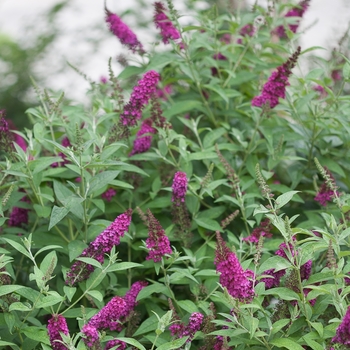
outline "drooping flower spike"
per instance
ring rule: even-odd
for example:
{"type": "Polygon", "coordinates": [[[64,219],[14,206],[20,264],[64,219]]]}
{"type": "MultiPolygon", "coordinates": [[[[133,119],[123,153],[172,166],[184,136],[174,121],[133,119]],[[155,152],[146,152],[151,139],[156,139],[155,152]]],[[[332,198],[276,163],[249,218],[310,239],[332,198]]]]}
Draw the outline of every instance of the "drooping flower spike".
{"type": "Polygon", "coordinates": [[[60,332],[68,336],[69,332],[66,320],[62,315],[55,314],[49,319],[47,327],[51,345],[53,349],[54,350],[67,350],[67,347],[63,344],[61,343],[62,339],[60,332]]]}
{"type": "Polygon", "coordinates": [[[129,48],[133,52],[144,53],[144,50],[135,33],[123,22],[119,16],[111,12],[106,8],[106,22],[108,23],[110,31],[119,39],[121,43],[129,48]]]}

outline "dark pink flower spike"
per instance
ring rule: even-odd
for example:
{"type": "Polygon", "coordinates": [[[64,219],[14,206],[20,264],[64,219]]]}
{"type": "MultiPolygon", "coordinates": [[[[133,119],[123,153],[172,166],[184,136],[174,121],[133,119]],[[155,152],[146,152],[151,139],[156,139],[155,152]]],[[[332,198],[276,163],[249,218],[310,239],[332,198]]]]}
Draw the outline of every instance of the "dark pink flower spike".
{"type": "Polygon", "coordinates": [[[300,48],[299,46],[295,53],[281,66],[277,67],[277,71],[273,72],[268,81],[264,84],[262,93],[258,96],[254,97],[252,101],[252,105],[257,107],[261,107],[268,104],[270,108],[273,108],[279,104],[279,98],[285,98],[286,86],[289,86],[288,78],[291,74],[291,69],[295,66],[297,59],[300,54],[300,48]]]}
{"type": "Polygon", "coordinates": [[[137,38],[137,37],[129,27],[121,20],[119,16],[106,10],[106,22],[108,23],[110,31],[119,39],[121,43],[129,48],[133,52],[145,53],[144,52],[142,45],[137,38]]]}
{"type": "Polygon", "coordinates": [[[156,132],[156,129],[151,126],[153,122],[151,118],[147,118],[142,122],[140,130],[138,131],[136,135],[136,139],[134,140],[134,144],[133,149],[129,156],[131,156],[135,154],[138,154],[143,153],[149,150],[151,146],[153,134],[157,133],[156,132]]]}
{"type": "Polygon", "coordinates": [[[181,38],[180,34],[178,30],[177,30],[164,12],[166,10],[162,3],[160,2],[155,2],[154,5],[155,8],[154,21],[156,28],[160,29],[162,40],[164,44],[168,44],[170,39],[171,40],[176,40],[181,38]]]}
{"type": "Polygon", "coordinates": [[[47,326],[49,336],[51,345],[53,349],[54,350],[67,350],[68,348],[63,344],[59,341],[63,341],[60,333],[67,335],[69,334],[68,325],[67,327],[66,319],[61,315],[54,314],[50,319],[47,326]]]}
{"type": "Polygon", "coordinates": [[[350,306],[349,306],[345,315],[341,323],[338,327],[336,331],[336,335],[332,340],[333,343],[336,343],[345,345],[350,346],[350,306]]]}
{"type": "Polygon", "coordinates": [[[160,79],[160,75],[152,70],[145,73],[143,77],[134,88],[129,101],[124,107],[124,111],[120,116],[122,124],[126,126],[134,126],[138,120],[140,120],[142,116],[142,111],[146,104],[147,105],[152,95],[156,93],[156,87],[160,79]]]}
{"type": "MultiPolygon", "coordinates": [[[[109,253],[114,246],[119,245],[121,236],[122,238],[125,232],[127,232],[131,221],[131,216],[132,210],[130,209],[118,216],[113,223],[109,226],[92,242],[89,245],[82,253],[79,257],[84,257],[93,258],[102,264],[104,261],[104,254],[109,253]]],[[[77,283],[87,279],[94,270],[94,266],[81,261],[76,261],[67,273],[66,284],[73,286],[77,283]]]]}
{"type": "Polygon", "coordinates": [[[242,301],[251,299],[254,295],[253,282],[251,279],[254,274],[251,270],[243,270],[243,269],[235,253],[230,250],[222,238],[219,232],[216,233],[217,239],[217,245],[214,264],[216,265],[216,270],[220,275],[220,282],[222,286],[227,288],[228,293],[233,297],[238,299],[242,301]]]}
{"type": "Polygon", "coordinates": [[[172,197],[172,201],[176,204],[180,202],[184,202],[185,200],[186,193],[187,191],[188,181],[186,173],[182,172],[178,171],[180,172],[176,172],[173,180],[172,189],[172,193],[173,193],[172,197]]]}

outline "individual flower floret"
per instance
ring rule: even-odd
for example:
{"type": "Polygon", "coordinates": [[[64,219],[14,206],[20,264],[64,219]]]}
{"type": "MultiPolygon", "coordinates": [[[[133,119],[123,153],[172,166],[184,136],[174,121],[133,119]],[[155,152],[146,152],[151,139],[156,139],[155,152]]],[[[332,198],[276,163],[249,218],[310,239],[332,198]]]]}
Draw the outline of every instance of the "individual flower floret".
{"type": "Polygon", "coordinates": [[[154,5],[155,8],[154,21],[156,28],[160,29],[163,43],[165,44],[169,43],[169,39],[172,40],[176,40],[180,38],[180,34],[178,30],[177,30],[164,12],[165,8],[161,2],[155,2],[154,5]]]}
{"type": "MultiPolygon", "coordinates": [[[[79,257],[84,257],[93,258],[102,263],[104,262],[104,254],[110,252],[112,248],[120,243],[120,239],[128,229],[131,221],[131,208],[124,213],[118,216],[113,223],[109,226],[92,242],[89,245],[82,253],[79,257]]],[[[73,286],[75,284],[87,279],[94,270],[94,266],[81,261],[76,261],[68,272],[67,275],[66,284],[73,286]]]]}
{"type": "Polygon", "coordinates": [[[345,345],[350,346],[350,306],[349,306],[345,315],[341,323],[338,327],[336,331],[336,335],[332,340],[333,343],[337,343],[345,345]]]}
{"type": "Polygon", "coordinates": [[[147,215],[148,227],[149,231],[147,240],[146,241],[146,246],[149,250],[149,253],[145,260],[149,260],[151,259],[155,262],[159,262],[165,254],[171,254],[172,250],[170,246],[170,242],[158,220],[154,217],[150,210],[148,210],[147,215]]]}
{"type": "Polygon", "coordinates": [[[137,38],[135,34],[116,14],[112,13],[106,9],[106,21],[109,25],[110,30],[120,41],[124,45],[134,52],[139,51],[137,52],[143,53],[144,51],[142,45],[137,38]]]}
{"type": "Polygon", "coordinates": [[[230,250],[222,238],[219,232],[216,233],[217,239],[217,246],[215,254],[215,259],[214,263],[216,266],[216,271],[220,273],[220,282],[223,287],[226,287],[228,292],[231,296],[240,300],[247,300],[251,299],[254,295],[253,282],[251,279],[254,275],[251,270],[244,270],[241,265],[235,253],[230,250]]]}
{"type": "Polygon", "coordinates": [[[62,339],[60,332],[66,335],[70,334],[69,333],[68,326],[67,327],[66,319],[61,315],[54,314],[50,319],[47,326],[49,336],[51,345],[53,349],[54,350],[66,350],[68,349],[65,345],[61,343],[62,339]]]}
{"type": "Polygon", "coordinates": [[[129,102],[124,106],[124,110],[120,117],[123,125],[128,126],[134,126],[138,120],[140,120],[142,116],[142,111],[145,105],[147,105],[152,95],[156,93],[156,87],[160,79],[160,75],[152,70],[145,73],[143,77],[133,89],[129,102]]]}
{"type": "Polygon", "coordinates": [[[111,201],[114,196],[115,196],[117,192],[112,188],[107,189],[101,196],[104,199],[109,202],[111,201]]]}
{"type": "Polygon", "coordinates": [[[295,53],[281,66],[277,67],[277,71],[273,72],[268,81],[264,84],[262,93],[258,96],[254,97],[252,101],[252,105],[257,107],[261,107],[268,104],[270,108],[274,108],[279,102],[279,98],[285,98],[285,94],[286,88],[289,84],[288,79],[291,73],[291,69],[295,66],[297,59],[300,53],[300,48],[299,46],[295,53]]]}

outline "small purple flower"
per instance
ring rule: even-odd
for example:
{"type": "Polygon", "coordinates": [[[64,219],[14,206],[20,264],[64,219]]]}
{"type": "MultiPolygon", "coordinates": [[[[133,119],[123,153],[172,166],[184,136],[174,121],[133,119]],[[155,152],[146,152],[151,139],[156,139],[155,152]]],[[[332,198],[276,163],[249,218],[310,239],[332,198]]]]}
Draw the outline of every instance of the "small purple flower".
{"type": "Polygon", "coordinates": [[[108,350],[113,348],[114,347],[119,346],[115,349],[120,350],[125,350],[127,348],[127,344],[125,342],[115,339],[108,341],[105,347],[105,350],[108,350]]]}
{"type": "MultiPolygon", "coordinates": [[[[240,35],[242,36],[246,36],[253,37],[255,34],[257,30],[257,27],[252,24],[247,24],[241,28],[239,32],[240,35]]],[[[242,44],[242,40],[241,38],[237,40],[238,45],[239,44],[242,44]]]]}
{"type": "Polygon", "coordinates": [[[124,107],[124,111],[120,116],[122,124],[126,126],[134,126],[138,120],[140,120],[142,116],[142,110],[148,103],[153,94],[155,94],[157,85],[161,76],[155,71],[152,70],[145,73],[143,77],[134,88],[129,101],[124,107]]]}
{"type": "Polygon", "coordinates": [[[148,285],[148,283],[144,281],[138,281],[134,283],[133,283],[129,291],[125,294],[124,299],[126,304],[125,307],[125,312],[124,316],[126,316],[131,313],[130,312],[134,310],[134,309],[137,304],[136,299],[139,293],[144,287],[148,285]]]}
{"type": "Polygon", "coordinates": [[[133,52],[137,52],[144,53],[142,45],[139,41],[136,36],[132,31],[120,18],[120,17],[106,10],[106,21],[109,25],[110,31],[119,39],[121,43],[129,48],[133,52]]]}
{"type": "Polygon", "coordinates": [[[173,92],[172,87],[171,85],[167,85],[162,89],[157,89],[156,92],[157,97],[164,100],[167,100],[168,96],[169,95],[173,92]]]}
{"type": "Polygon", "coordinates": [[[261,95],[254,97],[252,101],[252,105],[258,107],[268,104],[270,108],[274,108],[279,102],[279,98],[285,98],[285,94],[286,88],[289,84],[288,79],[291,73],[291,69],[295,66],[297,59],[300,53],[300,46],[297,50],[282,66],[277,67],[277,71],[273,72],[268,81],[264,85],[261,95]]]}
{"type": "Polygon", "coordinates": [[[265,284],[265,290],[273,288],[278,287],[280,283],[280,279],[285,275],[285,270],[283,269],[284,270],[275,271],[275,269],[270,269],[263,272],[263,275],[268,275],[272,277],[265,277],[261,279],[260,278],[260,282],[264,282],[265,284]]]}
{"type": "MultiPolygon", "coordinates": [[[[128,229],[131,221],[132,210],[130,209],[118,216],[113,223],[109,226],[92,242],[89,245],[82,253],[79,257],[86,257],[93,258],[102,263],[104,262],[104,254],[110,252],[113,247],[119,245],[120,239],[128,229]]],[[[73,286],[77,283],[87,279],[94,270],[94,266],[81,261],[76,261],[67,273],[66,284],[73,286]]]]}
{"type": "Polygon", "coordinates": [[[336,331],[336,335],[332,340],[333,343],[337,343],[345,345],[350,346],[350,306],[349,306],[345,315],[341,323],[338,327],[336,331]]]}
{"type": "Polygon", "coordinates": [[[313,260],[308,260],[305,264],[300,267],[300,276],[302,281],[304,280],[308,280],[311,275],[312,261],[313,260]]]}
{"type": "Polygon", "coordinates": [[[180,202],[184,202],[185,200],[186,193],[187,191],[188,181],[186,173],[182,172],[178,171],[180,172],[176,172],[173,180],[172,189],[172,201],[176,204],[180,202]]]}
{"type": "Polygon", "coordinates": [[[121,332],[122,326],[120,322],[120,318],[126,314],[126,302],[122,297],[116,296],[109,301],[99,312],[90,319],[88,325],[97,329],[108,329],[112,331],[116,330],[121,332]]]}
{"type": "Polygon", "coordinates": [[[107,189],[101,196],[104,199],[109,202],[111,201],[114,196],[115,196],[117,192],[112,188],[107,189]]]}
{"type": "Polygon", "coordinates": [[[317,85],[313,87],[313,90],[319,92],[319,94],[320,98],[324,98],[327,97],[328,94],[324,88],[324,87],[321,86],[321,85],[317,85]]]}
{"type": "Polygon", "coordinates": [[[222,286],[227,288],[228,293],[232,296],[242,301],[251,299],[254,295],[253,282],[251,279],[254,275],[252,271],[243,269],[235,253],[231,252],[222,238],[219,232],[216,233],[217,239],[217,248],[216,248],[214,264],[216,265],[216,270],[220,275],[220,282],[222,286]]]}
{"type": "MultiPolygon", "coordinates": [[[[288,13],[284,16],[287,17],[297,17],[302,18],[309,5],[309,0],[304,0],[300,2],[299,6],[294,8],[287,12],[288,13]]],[[[286,38],[286,34],[284,26],[280,26],[275,29],[275,33],[281,38],[286,38]]],[[[289,29],[295,34],[299,26],[300,19],[299,18],[296,24],[289,24],[289,29]]]]}
{"type": "Polygon", "coordinates": [[[97,345],[99,345],[99,337],[98,330],[94,327],[89,324],[85,324],[82,329],[82,333],[84,334],[83,340],[86,345],[90,348],[92,348],[97,345]]]}
{"type": "Polygon", "coordinates": [[[152,134],[156,134],[156,128],[155,130],[152,126],[152,120],[151,118],[147,118],[142,122],[140,130],[138,131],[136,135],[136,140],[135,138],[133,149],[129,156],[136,154],[144,153],[150,149],[152,140],[152,134]]]}
{"type": "Polygon", "coordinates": [[[154,21],[156,28],[160,29],[163,43],[168,44],[170,39],[171,40],[175,40],[180,39],[180,34],[178,30],[177,30],[164,12],[166,10],[162,3],[160,2],[155,2],[154,5],[155,8],[154,21]]]}
{"type": "Polygon", "coordinates": [[[62,338],[60,333],[67,335],[69,334],[68,325],[67,327],[66,319],[61,315],[54,314],[49,320],[48,323],[47,327],[51,345],[53,349],[54,350],[66,350],[68,349],[65,345],[58,341],[62,341],[62,338]]]}
{"type": "Polygon", "coordinates": [[[149,232],[148,233],[148,237],[146,241],[146,246],[149,250],[149,253],[145,260],[151,260],[151,259],[155,262],[159,262],[165,254],[172,254],[172,251],[168,237],[166,235],[164,230],[157,219],[153,215],[149,209],[147,215],[149,232]]]}

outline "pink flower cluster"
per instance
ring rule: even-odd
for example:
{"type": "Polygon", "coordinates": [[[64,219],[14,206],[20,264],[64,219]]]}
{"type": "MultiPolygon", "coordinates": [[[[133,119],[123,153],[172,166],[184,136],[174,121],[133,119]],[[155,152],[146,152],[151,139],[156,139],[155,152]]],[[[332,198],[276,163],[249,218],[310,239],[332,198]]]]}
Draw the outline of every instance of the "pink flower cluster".
{"type": "Polygon", "coordinates": [[[201,313],[197,312],[193,312],[189,318],[189,322],[187,326],[184,323],[180,322],[176,322],[172,324],[169,328],[171,332],[172,336],[176,336],[177,338],[181,338],[186,336],[190,336],[187,340],[187,342],[193,341],[192,340],[196,332],[200,331],[203,321],[204,317],[201,313]]]}
{"type": "Polygon", "coordinates": [[[104,199],[109,202],[111,201],[114,196],[115,196],[117,192],[112,188],[107,189],[101,196],[104,199]]]}
{"type": "MultiPolygon", "coordinates": [[[[124,213],[118,216],[112,224],[108,227],[92,242],[89,245],[82,253],[79,257],[87,257],[95,259],[101,263],[104,263],[104,254],[110,252],[112,248],[120,243],[120,239],[128,229],[131,221],[131,208],[124,213]]],[[[76,261],[67,273],[66,284],[73,286],[77,283],[87,279],[94,270],[94,266],[81,261],[76,261]]]]}
{"type": "Polygon", "coordinates": [[[109,25],[109,29],[120,41],[124,45],[134,52],[139,51],[137,52],[143,53],[144,51],[142,45],[139,41],[136,36],[132,31],[120,18],[120,17],[106,10],[106,21],[109,25]]]}
{"type": "MultiPolygon", "coordinates": [[[[288,11],[285,17],[297,17],[301,18],[303,16],[309,5],[309,0],[303,0],[298,6],[288,11]]],[[[284,26],[280,26],[275,29],[276,34],[281,38],[286,38],[286,34],[284,26]]],[[[296,24],[289,24],[289,29],[295,34],[299,26],[300,18],[296,24]]]]}
{"type": "Polygon", "coordinates": [[[336,335],[337,336],[333,337],[332,342],[335,343],[346,345],[348,348],[350,345],[350,306],[349,306],[345,315],[341,323],[338,327],[336,331],[336,335]]]}
{"type": "MultiPolygon", "coordinates": [[[[240,35],[242,36],[246,36],[253,37],[255,34],[257,30],[257,27],[252,24],[247,24],[241,28],[239,32],[240,35]]],[[[242,40],[241,38],[237,40],[238,45],[239,44],[242,44],[242,40]]]]}
{"type": "Polygon", "coordinates": [[[185,200],[186,193],[187,191],[188,181],[186,173],[182,172],[178,171],[180,172],[176,172],[173,180],[172,189],[172,200],[176,205],[180,202],[184,202],[185,200]]]}
{"type": "Polygon", "coordinates": [[[255,243],[258,243],[261,236],[269,238],[273,236],[272,235],[270,232],[270,231],[272,228],[269,218],[260,223],[260,226],[254,229],[251,234],[247,237],[243,238],[243,241],[255,243]]]}
{"type": "MultiPolygon", "coordinates": [[[[13,227],[21,227],[24,225],[28,224],[28,215],[29,209],[25,208],[15,207],[14,206],[10,214],[10,216],[8,222],[8,226],[13,227]]],[[[28,203],[30,202],[27,196],[24,196],[21,200],[21,202],[28,203]]]]}
{"type": "Polygon", "coordinates": [[[159,262],[165,254],[172,254],[172,250],[170,246],[170,242],[158,220],[154,217],[150,210],[148,210],[147,215],[149,231],[148,233],[148,237],[146,241],[146,246],[149,250],[148,257],[147,255],[146,260],[151,260],[151,259],[155,262],[159,262]]]}
{"type": "Polygon", "coordinates": [[[67,327],[66,319],[61,315],[54,314],[50,319],[47,326],[49,336],[51,345],[53,349],[54,350],[67,350],[68,348],[63,344],[59,341],[63,341],[60,333],[67,335],[69,334],[68,325],[67,327]]]}
{"type": "Polygon", "coordinates": [[[251,299],[254,295],[254,291],[252,278],[254,277],[254,273],[250,270],[243,270],[243,269],[235,253],[230,250],[222,238],[219,232],[216,233],[217,239],[217,246],[215,254],[215,259],[214,263],[216,266],[216,270],[220,275],[220,282],[222,286],[227,288],[228,293],[233,297],[238,299],[242,301],[251,299]]]}
{"type": "Polygon", "coordinates": [[[140,130],[137,133],[132,152],[131,151],[130,156],[137,154],[143,153],[149,150],[151,146],[152,138],[152,134],[156,134],[156,129],[152,127],[152,123],[153,123],[151,118],[147,118],[142,122],[140,130]]]}
{"type": "MultiPolygon", "coordinates": [[[[147,282],[139,281],[134,283],[124,297],[116,296],[109,301],[97,314],[93,316],[87,324],[81,329],[85,337],[84,341],[87,346],[93,347],[99,340],[98,330],[104,330],[108,329],[112,331],[121,331],[123,327],[123,321],[131,312],[137,304],[136,300],[137,296],[141,289],[147,285],[147,282]]],[[[115,340],[113,340],[107,343],[106,349],[109,349],[118,344],[120,349],[125,349],[125,343],[115,340]]]]}
{"type": "Polygon", "coordinates": [[[165,44],[169,43],[169,40],[176,40],[180,38],[180,34],[178,30],[177,30],[164,12],[165,8],[161,2],[155,2],[154,5],[155,8],[154,21],[156,28],[160,29],[163,43],[165,44]]]}
{"type": "Polygon", "coordinates": [[[142,111],[145,105],[147,105],[149,101],[152,96],[156,91],[156,85],[159,83],[160,75],[156,72],[152,70],[145,73],[143,77],[133,89],[129,102],[124,106],[124,110],[120,117],[123,125],[128,126],[134,126],[138,120],[140,120],[142,116],[142,111]]]}
{"type": "Polygon", "coordinates": [[[115,349],[120,350],[125,350],[127,348],[127,344],[125,342],[115,339],[108,341],[105,347],[105,350],[109,350],[117,346],[119,346],[115,349]]]}
{"type": "Polygon", "coordinates": [[[297,59],[300,53],[300,46],[297,50],[282,66],[277,67],[277,71],[273,72],[269,79],[267,83],[265,83],[261,95],[254,97],[252,101],[252,105],[257,107],[261,107],[268,104],[270,108],[274,108],[279,102],[279,98],[285,98],[285,94],[286,88],[289,84],[288,79],[291,73],[291,69],[295,66],[297,59]]]}

